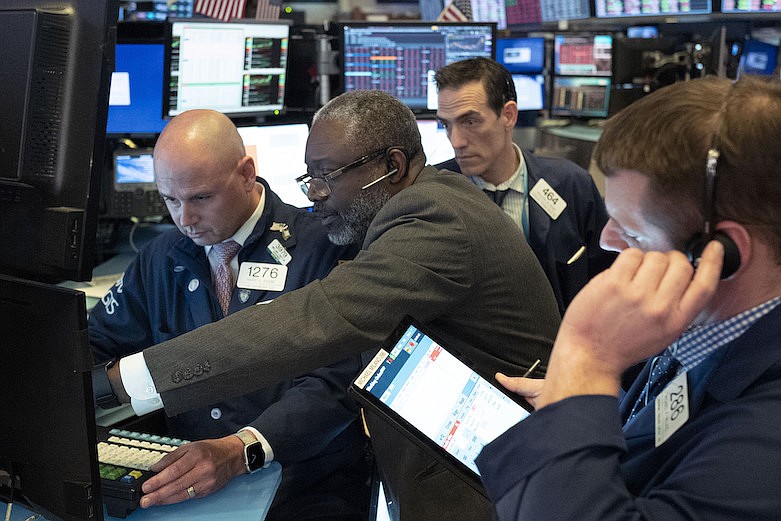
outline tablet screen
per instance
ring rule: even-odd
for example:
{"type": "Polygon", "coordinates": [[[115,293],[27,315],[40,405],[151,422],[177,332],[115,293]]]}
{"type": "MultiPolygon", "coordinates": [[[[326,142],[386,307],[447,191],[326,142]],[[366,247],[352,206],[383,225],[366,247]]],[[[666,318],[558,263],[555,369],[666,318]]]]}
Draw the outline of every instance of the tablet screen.
{"type": "Polygon", "coordinates": [[[408,325],[389,352],[381,349],[355,382],[354,386],[377,399],[369,401],[377,407],[386,407],[416,429],[419,433],[411,432],[413,436],[423,435],[473,472],[479,475],[475,459],[485,445],[530,414],[525,409],[481,376],[415,325],[408,325]]]}

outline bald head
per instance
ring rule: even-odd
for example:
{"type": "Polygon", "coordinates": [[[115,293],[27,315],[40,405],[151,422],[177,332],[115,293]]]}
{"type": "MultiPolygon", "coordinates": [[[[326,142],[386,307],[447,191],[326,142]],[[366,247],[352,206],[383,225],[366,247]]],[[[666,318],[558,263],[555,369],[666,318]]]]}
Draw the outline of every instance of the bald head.
{"type": "Polygon", "coordinates": [[[191,110],[178,115],[169,122],[159,137],[154,150],[154,169],[159,192],[164,199],[170,214],[179,229],[198,245],[215,244],[232,236],[252,214],[259,202],[260,192],[255,182],[255,166],[252,158],[246,155],[242,140],[231,120],[219,112],[208,110],[191,110]]]}
{"type": "Polygon", "coordinates": [[[155,161],[185,161],[189,159],[195,161],[207,161],[215,164],[224,165],[230,162],[237,162],[246,155],[242,140],[232,121],[222,113],[210,110],[191,110],[180,114],[171,120],[162,131],[155,146],[155,161]]]}

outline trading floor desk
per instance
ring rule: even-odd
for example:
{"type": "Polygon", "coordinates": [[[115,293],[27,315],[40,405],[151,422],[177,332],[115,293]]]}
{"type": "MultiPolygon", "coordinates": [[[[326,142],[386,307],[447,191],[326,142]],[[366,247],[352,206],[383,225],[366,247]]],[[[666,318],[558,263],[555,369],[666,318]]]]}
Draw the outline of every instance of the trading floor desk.
{"type": "MultiPolygon", "coordinates": [[[[172,505],[158,506],[147,509],[138,509],[128,516],[124,521],[209,521],[228,519],[232,521],[261,521],[265,519],[274,496],[281,480],[281,465],[273,461],[269,467],[250,475],[243,475],[233,479],[225,488],[205,498],[191,500],[172,505]]],[[[15,504],[12,511],[11,521],[24,521],[34,514],[20,505],[15,504]]],[[[122,519],[104,515],[106,521],[122,521],[122,519]]],[[[6,505],[0,501],[3,517],[6,505]]],[[[45,517],[32,518],[45,521],[45,517]]]]}

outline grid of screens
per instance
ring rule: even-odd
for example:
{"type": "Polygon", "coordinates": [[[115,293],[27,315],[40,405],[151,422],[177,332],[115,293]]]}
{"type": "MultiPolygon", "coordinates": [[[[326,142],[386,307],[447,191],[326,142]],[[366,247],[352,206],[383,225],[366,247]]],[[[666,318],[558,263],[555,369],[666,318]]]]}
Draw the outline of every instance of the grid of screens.
{"type": "Polygon", "coordinates": [[[627,17],[638,16],[661,16],[685,14],[706,14],[711,13],[711,0],[640,0],[595,0],[597,18],[627,17]]]}
{"type": "Polygon", "coordinates": [[[161,132],[167,122],[162,116],[163,110],[164,60],[164,45],[160,43],[139,43],[129,44],[117,43],[115,72],[112,74],[106,134],[121,135],[132,135],[155,134],[161,132]]]}
{"type": "Polygon", "coordinates": [[[505,4],[506,20],[508,25],[524,24],[565,20],[569,20],[589,18],[591,13],[589,0],[506,0],[505,4]]]}
{"type": "Polygon", "coordinates": [[[436,88],[433,75],[439,68],[455,61],[478,56],[493,58],[496,24],[492,23],[366,23],[343,24],[341,36],[344,90],[381,90],[393,95],[409,106],[413,111],[422,112],[436,110],[436,88]]]}
{"type": "Polygon", "coordinates": [[[496,47],[496,60],[506,68],[510,73],[538,73],[545,69],[545,39],[541,38],[501,38],[497,40],[496,47]]]}
{"type": "Polygon", "coordinates": [[[722,0],[721,7],[721,11],[727,13],[743,12],[750,13],[769,13],[781,11],[781,0],[722,0]]]}
{"type": "Polygon", "coordinates": [[[168,116],[174,116],[189,109],[208,108],[235,115],[260,115],[280,112],[283,108],[290,26],[286,23],[253,23],[249,22],[223,23],[188,21],[175,21],[170,24],[170,30],[166,46],[166,73],[167,95],[165,99],[165,111],[168,116]]]}
{"type": "Polygon", "coordinates": [[[308,133],[308,127],[306,123],[265,126],[238,127],[238,131],[244,143],[247,154],[254,157],[257,174],[265,180],[273,191],[285,202],[301,208],[308,207],[312,204],[303,193],[294,179],[305,173],[307,169],[305,162],[305,150],[308,133]]]}
{"type": "Polygon", "coordinates": [[[554,76],[552,82],[552,94],[550,106],[551,115],[578,118],[604,118],[608,116],[612,66],[612,35],[602,34],[556,34],[554,38],[554,76]]]}

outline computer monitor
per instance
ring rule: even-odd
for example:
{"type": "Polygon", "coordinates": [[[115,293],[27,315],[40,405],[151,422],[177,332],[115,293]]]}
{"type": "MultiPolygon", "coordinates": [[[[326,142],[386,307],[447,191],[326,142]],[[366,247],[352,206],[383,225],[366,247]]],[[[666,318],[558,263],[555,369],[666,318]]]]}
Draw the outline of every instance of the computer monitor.
{"type": "Polygon", "coordinates": [[[253,156],[256,166],[257,174],[265,180],[273,191],[286,203],[303,208],[311,207],[312,203],[301,190],[295,179],[307,172],[305,160],[305,151],[309,130],[307,124],[303,123],[240,127],[237,129],[243,140],[247,154],[253,156]]]}
{"type": "Polygon", "coordinates": [[[449,160],[455,158],[455,153],[445,130],[436,119],[417,119],[417,125],[421,136],[421,140],[428,164],[435,165],[449,160]]]}
{"type": "Polygon", "coordinates": [[[437,106],[436,86],[434,80],[435,71],[447,64],[464,59],[480,56],[494,58],[496,24],[472,22],[450,23],[420,22],[353,22],[340,26],[341,60],[343,64],[343,83],[345,91],[362,90],[381,90],[395,96],[416,112],[435,111],[437,106]]]}
{"type": "Polygon", "coordinates": [[[510,73],[539,73],[545,69],[545,39],[541,37],[528,37],[524,38],[498,38],[496,44],[496,60],[506,68],[510,73]]]}
{"type": "Polygon", "coordinates": [[[518,111],[538,111],[545,108],[546,75],[542,74],[532,74],[528,75],[522,74],[513,74],[512,76],[516,91],[518,111]]]}
{"type": "Polygon", "coordinates": [[[711,0],[672,0],[665,2],[640,2],[632,0],[595,0],[596,18],[613,18],[643,16],[665,16],[699,14],[708,14],[712,12],[711,0]]]}
{"type": "Polygon", "coordinates": [[[43,515],[50,521],[102,521],[103,513],[97,458],[96,431],[91,378],[92,360],[88,342],[85,300],[84,294],[77,291],[0,275],[0,333],[3,345],[0,355],[0,415],[3,419],[3,426],[0,430],[0,499],[7,503],[11,499],[43,515]]]}
{"type": "Polygon", "coordinates": [[[177,17],[188,18],[193,16],[195,0],[138,0],[140,1],[125,2],[120,6],[119,15],[119,21],[164,21],[169,17],[177,17]]]}
{"type": "Polygon", "coordinates": [[[738,71],[738,77],[745,74],[766,75],[772,75],[776,70],[779,50],[778,46],[753,39],[747,39],[743,44],[740,56],[738,71]]]}
{"type": "Polygon", "coordinates": [[[635,26],[627,27],[626,34],[627,38],[655,38],[659,36],[659,30],[657,26],[644,25],[642,26],[635,26]]]}
{"type": "Polygon", "coordinates": [[[164,58],[164,43],[158,43],[118,43],[116,47],[116,66],[111,78],[111,85],[106,133],[115,136],[138,136],[159,134],[168,122],[163,116],[164,58]]]}
{"type": "Polygon", "coordinates": [[[725,13],[755,13],[759,14],[764,13],[776,13],[781,10],[781,1],[777,0],[750,1],[740,0],[721,0],[721,11],[725,13]]]}
{"type": "Polygon", "coordinates": [[[564,76],[611,76],[612,47],[612,35],[606,34],[555,34],[554,39],[554,74],[564,76]]]}
{"type": "Polygon", "coordinates": [[[282,112],[284,108],[284,100],[290,25],[289,21],[269,22],[256,22],[245,20],[226,23],[195,20],[176,20],[169,23],[165,55],[165,83],[167,90],[164,100],[164,115],[173,116],[190,109],[205,108],[220,111],[230,116],[261,117],[282,112]]]}
{"type": "Polygon", "coordinates": [[[611,82],[610,78],[590,77],[554,77],[550,112],[552,116],[564,116],[573,118],[594,119],[608,117],[611,82]]]}
{"type": "Polygon", "coordinates": [[[37,280],[87,279],[91,277],[105,139],[109,76],[114,67],[114,41],[117,1],[63,0],[54,3],[47,0],[4,0],[0,4],[0,87],[0,231],[0,272],[37,280]]]}
{"type": "Polygon", "coordinates": [[[470,4],[471,12],[471,20],[477,22],[496,22],[498,30],[503,30],[507,28],[505,5],[505,0],[471,0],[470,4]]]}
{"type": "Polygon", "coordinates": [[[551,22],[565,20],[587,19],[591,16],[590,0],[506,0],[505,5],[507,24],[510,26],[514,25],[531,24],[542,22],[551,22]]]}

